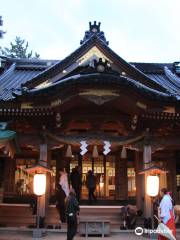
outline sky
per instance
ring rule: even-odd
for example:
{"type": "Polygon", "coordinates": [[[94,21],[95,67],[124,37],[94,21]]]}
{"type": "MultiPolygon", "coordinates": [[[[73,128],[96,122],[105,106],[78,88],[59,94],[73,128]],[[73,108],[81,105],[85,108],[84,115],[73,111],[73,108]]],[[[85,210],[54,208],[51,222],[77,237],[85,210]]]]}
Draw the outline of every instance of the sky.
{"type": "Polygon", "coordinates": [[[109,47],[128,62],[169,62],[180,61],[180,0],[5,0],[1,0],[0,9],[0,15],[3,18],[4,24],[0,29],[7,31],[3,39],[0,39],[0,46],[10,46],[10,42],[13,41],[17,35],[29,42],[29,50],[33,50],[40,54],[41,59],[62,59],[78,48],[80,44],[80,40],[84,38],[84,32],[89,29],[89,23],[94,21],[101,22],[101,30],[104,31],[106,38],[109,42],[109,47]]]}

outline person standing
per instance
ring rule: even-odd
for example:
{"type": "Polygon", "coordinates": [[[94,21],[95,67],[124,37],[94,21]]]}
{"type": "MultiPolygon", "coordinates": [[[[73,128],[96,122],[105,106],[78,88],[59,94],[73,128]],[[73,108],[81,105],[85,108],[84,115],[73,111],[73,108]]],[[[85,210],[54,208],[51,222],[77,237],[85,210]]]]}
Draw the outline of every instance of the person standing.
{"type": "MultiPolygon", "coordinates": [[[[176,232],[174,211],[172,201],[172,199],[167,189],[163,188],[161,191],[162,199],[160,203],[159,210],[159,216],[162,222],[171,230],[175,238],[176,236],[176,232]]],[[[165,240],[168,239],[160,235],[158,236],[158,240],[165,240]]]]}
{"type": "Polygon", "coordinates": [[[70,176],[71,183],[72,187],[75,191],[78,202],[80,202],[80,198],[81,184],[81,174],[79,172],[78,166],[74,167],[76,168],[73,168],[71,173],[70,176]]]}
{"type": "Polygon", "coordinates": [[[59,180],[59,184],[60,184],[62,188],[65,193],[65,194],[67,198],[69,194],[69,189],[68,176],[65,170],[64,168],[64,170],[60,169],[59,172],[60,176],[59,180]]]}
{"type": "Polygon", "coordinates": [[[58,211],[59,214],[60,222],[65,222],[66,218],[65,217],[65,201],[66,195],[62,188],[60,184],[57,185],[56,196],[56,207],[58,211]]]}
{"type": "Polygon", "coordinates": [[[79,204],[76,198],[75,190],[74,189],[70,189],[69,195],[66,201],[66,207],[67,225],[67,240],[72,240],[76,234],[77,230],[77,213],[78,213],[80,209],[79,208],[79,204]]]}
{"type": "Polygon", "coordinates": [[[94,193],[96,188],[96,178],[93,173],[92,170],[89,170],[87,176],[86,184],[89,192],[88,197],[89,195],[89,204],[92,204],[92,200],[97,201],[97,199],[94,193]]]}

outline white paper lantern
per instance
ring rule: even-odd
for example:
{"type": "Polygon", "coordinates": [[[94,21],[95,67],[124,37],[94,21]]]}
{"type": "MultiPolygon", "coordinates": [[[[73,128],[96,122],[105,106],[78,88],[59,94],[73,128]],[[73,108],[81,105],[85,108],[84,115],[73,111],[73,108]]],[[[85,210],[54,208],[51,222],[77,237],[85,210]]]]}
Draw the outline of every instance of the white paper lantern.
{"type": "Polygon", "coordinates": [[[154,197],[158,195],[159,191],[159,177],[154,175],[149,175],[151,176],[147,176],[146,191],[146,192],[150,197],[154,197]]]}
{"type": "Polygon", "coordinates": [[[46,176],[47,175],[43,174],[38,173],[40,174],[35,174],[34,177],[34,183],[33,181],[34,187],[34,193],[38,196],[44,195],[46,190],[46,176]]]}

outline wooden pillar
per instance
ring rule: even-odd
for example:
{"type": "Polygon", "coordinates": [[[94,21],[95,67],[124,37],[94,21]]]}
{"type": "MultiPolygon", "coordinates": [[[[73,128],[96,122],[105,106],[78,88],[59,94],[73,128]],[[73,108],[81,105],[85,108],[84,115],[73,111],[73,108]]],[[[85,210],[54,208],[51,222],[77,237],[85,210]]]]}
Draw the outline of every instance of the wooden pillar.
{"type": "Polygon", "coordinates": [[[4,175],[4,198],[10,196],[12,196],[14,194],[15,190],[15,169],[16,165],[15,163],[15,159],[8,157],[5,158],[4,175]]]}
{"type": "Polygon", "coordinates": [[[92,170],[94,174],[94,165],[95,159],[92,157],[90,157],[92,162],[92,170]]]}
{"type": "Polygon", "coordinates": [[[5,159],[1,157],[0,160],[0,203],[3,202],[4,187],[5,175],[5,170],[4,172],[5,166],[4,168],[5,164],[5,159]]]}
{"type": "Polygon", "coordinates": [[[104,175],[104,194],[105,198],[107,196],[106,192],[107,194],[107,184],[106,171],[106,156],[103,156],[103,161],[104,175]]]}
{"type": "Polygon", "coordinates": [[[79,152],[78,157],[78,164],[79,172],[81,176],[81,180],[80,193],[80,199],[81,201],[82,191],[82,181],[83,181],[82,177],[82,173],[83,169],[82,168],[82,164],[83,158],[81,154],[79,152]]]}
{"type": "Polygon", "coordinates": [[[144,188],[144,176],[139,174],[139,173],[143,168],[143,156],[142,152],[135,151],[135,165],[136,181],[136,204],[137,208],[143,210],[143,204],[144,188]]]}
{"type": "Polygon", "coordinates": [[[59,149],[57,152],[56,166],[57,172],[58,174],[59,169],[64,169],[65,167],[66,172],[69,172],[70,165],[70,161],[68,157],[66,157],[66,148],[62,148],[64,149],[59,149]]]}
{"type": "MultiPolygon", "coordinates": [[[[148,175],[146,172],[144,175],[144,217],[147,218],[151,218],[152,212],[152,206],[151,197],[146,194],[146,184],[148,175]]],[[[151,147],[150,145],[146,145],[144,146],[143,159],[144,165],[144,169],[148,168],[151,161],[151,147]]]]}
{"type": "Polygon", "coordinates": [[[118,199],[116,200],[120,199],[120,152],[118,151],[117,155],[116,153],[115,164],[115,199],[118,199]]]}
{"type": "Polygon", "coordinates": [[[65,162],[64,167],[68,175],[69,177],[70,175],[70,163],[72,159],[72,157],[65,157],[64,161],[65,159],[64,164],[65,162]]]}
{"type": "Polygon", "coordinates": [[[167,178],[167,186],[168,190],[172,192],[173,201],[174,200],[176,201],[177,190],[176,177],[176,157],[174,153],[170,154],[167,155],[169,156],[168,159],[166,160],[167,162],[167,171],[168,169],[167,178]]]}
{"type": "MultiPolygon", "coordinates": [[[[44,219],[45,218],[46,208],[46,207],[48,203],[47,201],[48,189],[49,191],[48,186],[48,178],[46,173],[47,188],[46,186],[46,194],[42,196],[40,196],[40,207],[39,212],[40,218],[44,219]]],[[[47,145],[46,143],[42,143],[41,145],[40,143],[40,152],[39,163],[45,167],[49,166],[48,165],[48,152],[47,145]]]]}
{"type": "MultiPolygon", "coordinates": [[[[47,171],[46,176],[46,182],[47,180],[46,189],[46,209],[47,209],[49,204],[50,198],[51,178],[51,173],[48,173],[47,171]]],[[[52,153],[51,155],[51,150],[49,149],[47,149],[47,167],[50,168],[51,166],[51,157],[52,153]]]]}
{"type": "Polygon", "coordinates": [[[119,150],[116,155],[115,166],[115,199],[120,200],[126,200],[127,198],[127,159],[121,159],[121,153],[119,150]]]}
{"type": "Polygon", "coordinates": [[[83,159],[81,154],[78,154],[78,166],[81,170],[81,175],[82,173],[82,163],[83,159]]]}
{"type": "Polygon", "coordinates": [[[8,149],[8,154],[4,159],[4,189],[3,198],[14,195],[15,191],[15,176],[16,162],[14,158],[15,148],[14,150],[14,145],[10,142],[9,141],[6,145],[6,146],[8,149]]]}

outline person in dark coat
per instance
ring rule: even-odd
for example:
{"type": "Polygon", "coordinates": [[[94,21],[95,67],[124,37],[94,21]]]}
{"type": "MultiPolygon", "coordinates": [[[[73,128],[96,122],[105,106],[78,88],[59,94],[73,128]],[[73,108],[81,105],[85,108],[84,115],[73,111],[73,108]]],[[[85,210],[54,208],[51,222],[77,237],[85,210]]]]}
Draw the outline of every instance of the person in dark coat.
{"type": "Polygon", "coordinates": [[[37,213],[37,195],[33,194],[32,195],[30,198],[30,207],[32,210],[32,215],[36,215],[37,213]]]}
{"type": "Polygon", "coordinates": [[[78,213],[80,209],[79,208],[79,204],[76,198],[75,190],[74,189],[70,189],[69,195],[67,199],[66,200],[66,207],[67,225],[67,240],[72,240],[76,234],[77,230],[77,213],[78,213]]]}
{"type": "Polygon", "coordinates": [[[89,203],[92,204],[92,200],[97,201],[97,199],[94,193],[94,192],[96,188],[96,178],[93,173],[92,170],[89,170],[87,176],[86,184],[89,192],[89,203]]]}
{"type": "Polygon", "coordinates": [[[60,219],[60,222],[64,222],[66,221],[65,214],[65,201],[66,195],[62,188],[60,184],[57,185],[56,195],[56,199],[57,203],[56,202],[56,207],[58,211],[60,219]]]}
{"type": "Polygon", "coordinates": [[[78,166],[74,167],[76,168],[73,168],[71,173],[70,176],[71,183],[72,187],[75,191],[78,202],[80,202],[80,198],[81,184],[81,174],[79,172],[78,166]]]}

